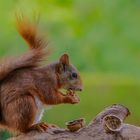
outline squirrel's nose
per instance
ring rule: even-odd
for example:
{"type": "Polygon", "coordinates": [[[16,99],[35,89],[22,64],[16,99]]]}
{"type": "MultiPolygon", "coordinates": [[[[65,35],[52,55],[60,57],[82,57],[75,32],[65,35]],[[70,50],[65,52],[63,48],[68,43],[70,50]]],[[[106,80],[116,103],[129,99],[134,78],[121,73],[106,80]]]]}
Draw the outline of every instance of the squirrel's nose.
{"type": "Polygon", "coordinates": [[[79,91],[82,91],[82,89],[79,89],[79,91]]]}
{"type": "Polygon", "coordinates": [[[83,88],[79,88],[76,90],[81,91],[83,90],[83,88]]]}

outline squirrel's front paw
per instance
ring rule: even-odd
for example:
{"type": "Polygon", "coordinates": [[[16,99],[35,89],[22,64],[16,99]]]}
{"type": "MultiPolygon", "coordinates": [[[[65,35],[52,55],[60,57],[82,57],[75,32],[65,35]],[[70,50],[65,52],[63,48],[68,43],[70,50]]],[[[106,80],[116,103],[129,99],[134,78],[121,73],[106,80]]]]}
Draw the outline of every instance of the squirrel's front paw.
{"type": "Polygon", "coordinates": [[[75,104],[80,102],[80,100],[79,96],[78,96],[73,92],[71,91],[67,93],[66,96],[66,102],[68,103],[75,104]]]}

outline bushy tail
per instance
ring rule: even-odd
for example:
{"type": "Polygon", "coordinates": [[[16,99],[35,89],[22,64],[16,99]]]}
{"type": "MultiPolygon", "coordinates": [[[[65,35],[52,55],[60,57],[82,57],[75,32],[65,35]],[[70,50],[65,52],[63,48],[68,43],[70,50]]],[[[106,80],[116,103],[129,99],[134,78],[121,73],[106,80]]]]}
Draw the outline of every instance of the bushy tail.
{"type": "Polygon", "coordinates": [[[20,68],[31,67],[35,67],[39,66],[40,62],[44,59],[44,57],[48,56],[50,53],[50,52],[47,47],[47,43],[45,39],[40,34],[38,30],[36,25],[32,24],[25,18],[17,18],[17,28],[19,33],[27,43],[29,46],[30,50],[28,52],[21,56],[13,58],[9,58],[1,62],[0,63],[0,81],[4,79],[9,73],[15,70],[20,68]]]}

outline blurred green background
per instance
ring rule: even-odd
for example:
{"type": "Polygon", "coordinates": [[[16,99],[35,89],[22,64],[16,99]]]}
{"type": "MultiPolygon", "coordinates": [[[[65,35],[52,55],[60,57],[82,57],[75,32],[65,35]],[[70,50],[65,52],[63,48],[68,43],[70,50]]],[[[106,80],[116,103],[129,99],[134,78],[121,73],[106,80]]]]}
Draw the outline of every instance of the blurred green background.
{"type": "MultiPolygon", "coordinates": [[[[50,62],[58,59],[61,54],[65,52],[69,53],[71,60],[78,68],[80,70],[84,85],[84,89],[83,93],[79,94],[81,98],[81,102],[77,105],[59,105],[47,111],[42,120],[53,123],[65,128],[65,122],[74,119],[82,117],[86,118],[87,123],[101,111],[106,107],[115,103],[119,103],[128,107],[132,113],[131,117],[127,118],[126,122],[131,124],[140,125],[140,108],[139,110],[140,102],[140,0],[62,0],[0,0],[0,56],[7,56],[21,54],[27,50],[26,44],[17,33],[15,26],[15,18],[14,14],[19,12],[23,13],[32,19],[34,19],[36,15],[40,14],[40,27],[47,35],[50,42],[50,47],[52,47],[54,51],[52,55],[49,59],[50,62]]],[[[0,132],[0,140],[6,139],[10,135],[6,132],[0,132]]]]}

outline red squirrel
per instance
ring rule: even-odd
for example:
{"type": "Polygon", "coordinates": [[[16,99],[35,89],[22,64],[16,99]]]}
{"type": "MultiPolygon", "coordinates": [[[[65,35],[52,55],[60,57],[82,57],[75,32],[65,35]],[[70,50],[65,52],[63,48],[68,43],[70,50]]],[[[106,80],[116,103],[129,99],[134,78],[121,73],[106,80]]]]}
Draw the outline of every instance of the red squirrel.
{"type": "Polygon", "coordinates": [[[45,38],[41,35],[37,26],[30,22],[27,18],[23,17],[24,18],[17,18],[17,29],[22,38],[26,41],[29,47],[28,52],[21,56],[12,58],[8,58],[0,63],[0,127],[7,129],[12,132],[25,133],[29,132],[33,130],[42,131],[46,131],[47,129],[56,126],[41,121],[42,114],[45,106],[50,105],[55,105],[65,103],[74,104],[79,103],[80,99],[75,93],[75,91],[82,91],[83,86],[81,80],[80,75],[77,69],[69,62],[69,58],[68,54],[63,54],[59,60],[46,66],[41,65],[41,62],[45,59],[45,57],[49,55],[49,50],[45,38]],[[66,94],[62,93],[59,89],[66,89],[66,94]]]}

